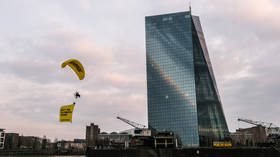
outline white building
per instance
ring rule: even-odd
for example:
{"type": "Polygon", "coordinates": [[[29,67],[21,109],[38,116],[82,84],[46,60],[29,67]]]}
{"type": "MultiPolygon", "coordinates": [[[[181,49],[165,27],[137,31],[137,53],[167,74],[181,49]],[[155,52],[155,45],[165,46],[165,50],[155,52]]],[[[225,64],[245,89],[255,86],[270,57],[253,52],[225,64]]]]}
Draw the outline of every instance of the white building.
{"type": "Polygon", "coordinates": [[[0,127],[0,149],[4,149],[5,135],[5,131],[4,130],[6,129],[1,129],[0,127]]]}
{"type": "Polygon", "coordinates": [[[151,130],[150,129],[142,128],[138,129],[134,128],[132,129],[127,130],[119,132],[121,133],[125,133],[129,134],[133,136],[151,136],[151,130]]]}

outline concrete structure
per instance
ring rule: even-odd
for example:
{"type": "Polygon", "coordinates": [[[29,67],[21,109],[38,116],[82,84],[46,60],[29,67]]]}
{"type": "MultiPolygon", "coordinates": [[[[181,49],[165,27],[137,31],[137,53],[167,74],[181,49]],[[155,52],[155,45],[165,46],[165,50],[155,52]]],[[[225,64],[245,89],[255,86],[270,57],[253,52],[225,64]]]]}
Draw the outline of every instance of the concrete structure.
{"type": "Polygon", "coordinates": [[[234,132],[236,133],[231,133],[230,136],[232,140],[232,145],[235,146],[239,147],[242,146],[255,146],[256,144],[255,139],[254,141],[253,135],[252,133],[240,132],[234,132]]]}
{"type": "Polygon", "coordinates": [[[228,129],[214,75],[199,18],[199,17],[191,15],[190,11],[160,15],[146,17],[146,57],[147,77],[148,111],[148,123],[149,127],[154,129],[172,131],[180,136],[184,146],[211,146],[213,141],[222,140],[229,135],[228,129]]]}
{"type": "Polygon", "coordinates": [[[5,129],[1,129],[0,127],[0,149],[4,149],[5,141],[5,129]]]}
{"type": "MultiPolygon", "coordinates": [[[[236,130],[236,133],[245,134],[252,134],[252,142],[255,147],[256,145],[268,142],[268,139],[266,133],[266,128],[262,126],[256,126],[254,127],[249,128],[241,129],[236,130]]],[[[246,144],[248,143],[247,141],[246,144]]]]}
{"type": "Polygon", "coordinates": [[[266,128],[262,126],[259,125],[254,127],[248,128],[237,129],[235,133],[231,133],[230,136],[231,137],[233,146],[260,146],[262,145],[270,142],[266,134],[266,128]]]}
{"type": "Polygon", "coordinates": [[[89,147],[95,147],[97,145],[98,135],[100,132],[100,127],[99,129],[98,125],[94,125],[94,123],[92,123],[88,126],[86,126],[86,145],[89,147]]]}
{"type": "Polygon", "coordinates": [[[169,132],[167,131],[165,132],[161,132],[154,136],[154,148],[172,148],[176,147],[176,148],[178,147],[178,143],[177,139],[174,135],[173,132],[169,132]]]}

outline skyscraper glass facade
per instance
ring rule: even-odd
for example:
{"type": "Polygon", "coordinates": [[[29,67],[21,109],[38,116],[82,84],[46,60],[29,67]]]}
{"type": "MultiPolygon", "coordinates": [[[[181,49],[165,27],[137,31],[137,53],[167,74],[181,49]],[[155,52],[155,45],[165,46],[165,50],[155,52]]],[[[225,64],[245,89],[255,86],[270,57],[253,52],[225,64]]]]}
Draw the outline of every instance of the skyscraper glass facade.
{"type": "Polygon", "coordinates": [[[195,146],[206,145],[214,139],[222,139],[228,131],[220,100],[206,46],[203,34],[198,17],[191,16],[189,12],[180,12],[171,14],[159,15],[146,17],[146,47],[148,102],[148,122],[150,126],[158,130],[166,130],[173,131],[179,135],[184,146],[195,146]]]}

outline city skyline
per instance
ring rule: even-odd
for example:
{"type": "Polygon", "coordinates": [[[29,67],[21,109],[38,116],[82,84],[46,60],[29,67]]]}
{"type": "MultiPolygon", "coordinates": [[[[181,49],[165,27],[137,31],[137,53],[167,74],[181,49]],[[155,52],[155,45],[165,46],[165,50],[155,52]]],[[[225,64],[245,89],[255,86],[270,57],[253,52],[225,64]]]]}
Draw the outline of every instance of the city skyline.
{"type": "MultiPolygon", "coordinates": [[[[92,122],[99,125],[100,129],[108,132],[124,130],[130,128],[114,117],[121,116],[140,123],[147,124],[147,115],[145,51],[145,42],[144,17],[147,16],[188,10],[188,2],[181,0],[175,2],[170,0],[158,2],[144,1],[125,1],[121,3],[113,1],[100,2],[83,0],[77,1],[36,1],[32,0],[20,1],[12,1],[5,0],[0,2],[0,15],[2,22],[0,29],[0,51],[1,55],[0,62],[0,96],[0,128],[5,128],[7,132],[15,132],[26,135],[43,136],[62,139],[85,138],[85,126],[92,122]],[[88,74],[83,82],[78,82],[71,71],[60,68],[61,62],[69,58],[77,58],[83,63],[88,74]],[[73,103],[73,93],[78,88],[82,98],[77,103],[73,117],[73,123],[63,124],[59,123],[59,106],[73,103]]],[[[275,123],[279,127],[280,121],[276,119],[280,110],[279,104],[280,100],[277,94],[280,88],[278,84],[280,68],[278,51],[280,47],[278,40],[279,35],[280,22],[277,17],[280,12],[280,2],[273,0],[245,1],[223,1],[215,0],[210,2],[203,0],[192,2],[192,11],[194,15],[199,15],[204,29],[204,33],[217,82],[226,118],[230,131],[234,131],[238,126],[237,120],[238,116],[275,123]]]]}

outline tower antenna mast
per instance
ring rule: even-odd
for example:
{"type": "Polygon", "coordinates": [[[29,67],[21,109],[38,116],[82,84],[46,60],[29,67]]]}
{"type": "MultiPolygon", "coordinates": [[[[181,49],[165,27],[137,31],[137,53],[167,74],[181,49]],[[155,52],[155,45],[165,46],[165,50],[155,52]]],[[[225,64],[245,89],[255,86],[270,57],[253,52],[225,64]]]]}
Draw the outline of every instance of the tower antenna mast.
{"type": "Polygon", "coordinates": [[[189,0],[189,11],[191,15],[191,0],[189,0]]]}

